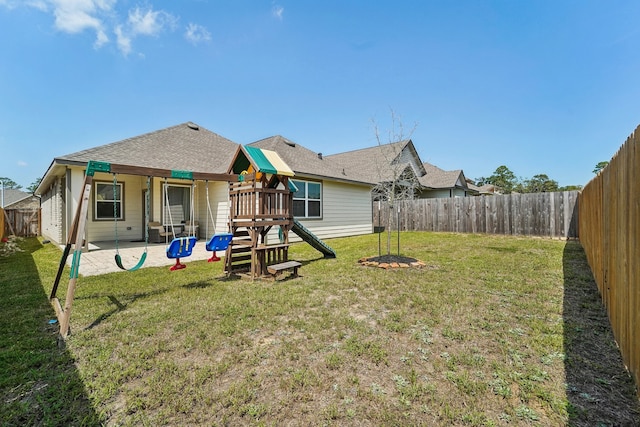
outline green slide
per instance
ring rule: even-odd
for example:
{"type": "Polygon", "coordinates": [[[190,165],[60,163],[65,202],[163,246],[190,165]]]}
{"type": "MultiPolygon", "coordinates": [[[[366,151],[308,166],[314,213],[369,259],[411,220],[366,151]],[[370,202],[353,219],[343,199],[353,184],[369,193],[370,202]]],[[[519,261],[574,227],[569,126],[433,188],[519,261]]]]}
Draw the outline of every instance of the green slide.
{"type": "Polygon", "coordinates": [[[298,221],[294,219],[294,223],[292,229],[293,232],[297,235],[303,240],[308,243],[314,248],[319,251],[323,254],[325,258],[335,258],[336,254],[334,250],[321,240],[298,221]]]}

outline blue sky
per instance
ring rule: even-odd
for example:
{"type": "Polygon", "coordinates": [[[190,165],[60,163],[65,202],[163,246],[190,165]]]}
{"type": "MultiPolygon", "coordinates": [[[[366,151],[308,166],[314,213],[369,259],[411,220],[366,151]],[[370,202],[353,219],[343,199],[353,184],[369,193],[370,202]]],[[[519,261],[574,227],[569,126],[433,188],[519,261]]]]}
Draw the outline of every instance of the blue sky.
{"type": "Polygon", "coordinates": [[[640,1],[539,0],[471,1],[372,1],[143,0],[0,0],[0,177],[8,177],[25,187],[44,174],[54,157],[191,121],[243,145],[278,133],[314,151],[330,154],[376,145],[374,122],[380,130],[382,142],[388,142],[393,110],[424,160],[448,170],[462,168],[469,179],[489,175],[502,164],[524,179],[543,172],[563,185],[588,183],[596,162],[610,159],[640,122],[640,1]]]}

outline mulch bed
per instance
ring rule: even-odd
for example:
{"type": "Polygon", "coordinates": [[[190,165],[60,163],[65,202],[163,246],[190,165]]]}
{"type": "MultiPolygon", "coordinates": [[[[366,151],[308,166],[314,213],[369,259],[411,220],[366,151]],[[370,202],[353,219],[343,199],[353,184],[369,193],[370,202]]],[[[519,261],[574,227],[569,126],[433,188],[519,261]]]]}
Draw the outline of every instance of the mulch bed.
{"type": "Polygon", "coordinates": [[[385,256],[367,257],[361,258],[358,262],[364,266],[381,268],[385,269],[404,268],[422,268],[427,266],[425,263],[414,258],[396,255],[383,255],[385,256]]]}

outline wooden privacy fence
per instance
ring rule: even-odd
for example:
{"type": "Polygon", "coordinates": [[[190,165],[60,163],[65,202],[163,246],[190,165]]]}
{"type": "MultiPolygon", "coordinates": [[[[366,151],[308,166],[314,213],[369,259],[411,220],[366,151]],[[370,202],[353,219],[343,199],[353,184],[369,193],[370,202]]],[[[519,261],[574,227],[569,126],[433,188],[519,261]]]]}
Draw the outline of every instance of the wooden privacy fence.
{"type": "Polygon", "coordinates": [[[636,385],[640,385],[640,244],[640,157],[640,125],[616,154],[606,168],[584,188],[581,198],[579,212],[580,239],[596,281],[617,342],[621,351],[624,362],[635,379],[636,385]]]}
{"type": "Polygon", "coordinates": [[[4,213],[2,216],[5,221],[3,229],[5,235],[12,234],[21,237],[32,237],[40,235],[40,208],[36,209],[5,209],[4,213]]]}
{"type": "Polygon", "coordinates": [[[386,202],[373,202],[373,226],[390,226],[392,230],[398,229],[398,220],[402,231],[426,231],[541,236],[557,238],[578,238],[577,215],[578,191],[500,195],[472,197],[421,199],[401,201],[391,208],[386,202]],[[387,223],[390,214],[392,223],[387,223]]]}

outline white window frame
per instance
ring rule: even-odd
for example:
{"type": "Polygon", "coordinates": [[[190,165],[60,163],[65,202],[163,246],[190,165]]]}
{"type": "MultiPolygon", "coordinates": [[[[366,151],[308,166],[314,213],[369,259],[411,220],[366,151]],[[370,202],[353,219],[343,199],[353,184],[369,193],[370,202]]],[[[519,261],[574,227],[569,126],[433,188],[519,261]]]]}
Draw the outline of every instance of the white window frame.
{"type": "MultiPolygon", "coordinates": [[[[94,189],[94,220],[99,221],[115,220],[114,219],[113,209],[114,199],[109,199],[99,198],[99,189],[106,187],[114,188],[113,182],[95,182],[94,189]],[[98,204],[101,203],[109,204],[110,210],[109,209],[110,215],[99,216],[98,204]]],[[[114,201],[119,202],[120,208],[119,216],[116,218],[119,220],[124,220],[124,183],[118,182],[116,185],[117,189],[116,191],[120,198],[114,201]]]]}
{"type": "Polygon", "coordinates": [[[296,201],[304,201],[304,208],[305,212],[304,216],[294,215],[296,218],[309,219],[323,219],[323,189],[322,182],[318,181],[310,181],[298,179],[292,179],[293,182],[300,190],[303,185],[304,189],[304,197],[296,197],[295,192],[293,199],[295,204],[296,201]],[[319,216],[309,216],[309,201],[315,202],[319,202],[319,216]],[[309,184],[318,185],[319,187],[319,199],[309,198],[309,184]]]}

